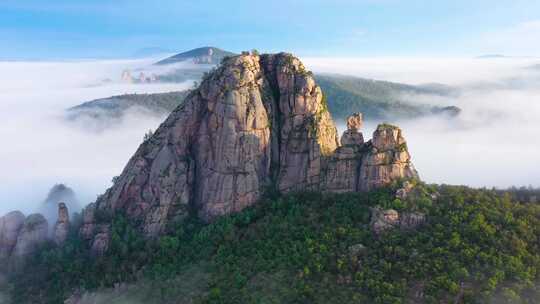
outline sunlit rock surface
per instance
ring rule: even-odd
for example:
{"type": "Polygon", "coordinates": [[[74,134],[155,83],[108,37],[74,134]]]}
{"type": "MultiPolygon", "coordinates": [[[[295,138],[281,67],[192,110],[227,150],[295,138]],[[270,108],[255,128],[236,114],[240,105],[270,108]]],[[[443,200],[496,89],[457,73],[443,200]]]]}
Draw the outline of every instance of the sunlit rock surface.
{"type": "Polygon", "coordinates": [[[120,212],[137,225],[146,237],[154,237],[166,231],[174,223],[193,213],[208,222],[219,216],[239,211],[257,202],[267,189],[282,192],[311,190],[341,192],[370,190],[400,178],[416,176],[400,130],[396,127],[379,126],[372,141],[365,143],[361,132],[362,114],[352,114],[347,121],[348,129],[339,140],[322,91],[298,58],[286,53],[260,55],[245,54],[227,59],[219,68],[205,76],[199,88],[191,92],[182,105],[175,109],[150,138],[140,146],[112,187],[84,210],[80,234],[90,242],[95,253],[103,252],[108,248],[110,224],[109,218],[120,212]]]}

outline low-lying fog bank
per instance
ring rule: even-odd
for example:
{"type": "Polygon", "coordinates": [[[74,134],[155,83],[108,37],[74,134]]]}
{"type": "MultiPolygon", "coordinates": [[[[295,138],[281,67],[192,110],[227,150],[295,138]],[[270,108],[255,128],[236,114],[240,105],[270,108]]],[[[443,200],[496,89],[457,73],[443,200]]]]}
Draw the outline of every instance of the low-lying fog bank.
{"type": "Polygon", "coordinates": [[[192,86],[192,82],[177,84],[131,84],[120,81],[120,77],[124,69],[135,69],[149,64],[149,60],[111,61],[21,62],[0,62],[0,112],[2,147],[0,151],[0,215],[14,209],[19,209],[26,213],[35,211],[38,205],[42,203],[51,187],[58,183],[64,183],[73,188],[83,204],[91,202],[110,185],[111,178],[119,174],[131,155],[142,141],[145,132],[158,126],[165,117],[149,116],[133,111],[123,119],[122,123],[106,132],[99,133],[89,132],[84,124],[76,128],[66,123],[63,117],[65,109],[93,99],[128,93],[153,93],[183,90],[192,86]]]}

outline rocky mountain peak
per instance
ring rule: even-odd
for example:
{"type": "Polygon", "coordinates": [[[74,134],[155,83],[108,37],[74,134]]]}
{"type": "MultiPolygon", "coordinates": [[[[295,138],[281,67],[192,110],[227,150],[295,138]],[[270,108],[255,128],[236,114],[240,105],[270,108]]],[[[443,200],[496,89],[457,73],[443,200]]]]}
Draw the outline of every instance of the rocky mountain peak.
{"type": "Polygon", "coordinates": [[[68,209],[65,203],[62,202],[58,204],[58,218],[55,224],[53,231],[53,239],[57,245],[61,245],[66,241],[69,230],[70,221],[69,220],[69,214],[68,209]]]}
{"type": "Polygon", "coordinates": [[[12,211],[0,218],[0,260],[6,259],[10,257],[16,244],[19,233],[24,223],[25,217],[22,212],[18,211],[12,211]]]}
{"type": "Polygon", "coordinates": [[[369,147],[375,150],[385,147],[384,153],[397,153],[404,142],[400,132],[377,130],[373,140],[365,144],[361,132],[362,116],[359,112],[348,119],[348,129],[340,142],[323,93],[313,77],[298,58],[286,53],[257,55],[244,53],[238,56],[228,58],[214,71],[205,76],[199,88],[193,90],[182,105],[175,109],[150,138],[141,145],[113,186],[93,204],[84,210],[81,234],[92,242],[92,247],[101,252],[107,248],[109,224],[96,215],[122,213],[134,222],[141,223],[139,227],[146,236],[153,237],[165,232],[172,223],[194,213],[208,222],[216,217],[238,211],[257,202],[268,187],[283,192],[309,190],[334,191],[364,191],[401,177],[414,177],[404,169],[394,170],[395,166],[410,165],[408,153],[394,155],[383,164],[375,160],[369,147]]]}
{"type": "Polygon", "coordinates": [[[17,257],[21,257],[26,256],[31,253],[35,251],[40,244],[47,240],[48,234],[48,223],[46,219],[43,215],[38,213],[34,214],[31,214],[25,219],[21,229],[18,234],[17,241],[14,249],[13,250],[13,256],[17,257]]]}
{"type": "Polygon", "coordinates": [[[82,210],[75,192],[73,189],[64,184],[60,183],[55,185],[50,189],[48,194],[44,201],[41,204],[39,208],[39,213],[43,214],[47,220],[51,223],[55,223],[58,218],[58,202],[65,202],[66,207],[73,212],[82,210]]]}

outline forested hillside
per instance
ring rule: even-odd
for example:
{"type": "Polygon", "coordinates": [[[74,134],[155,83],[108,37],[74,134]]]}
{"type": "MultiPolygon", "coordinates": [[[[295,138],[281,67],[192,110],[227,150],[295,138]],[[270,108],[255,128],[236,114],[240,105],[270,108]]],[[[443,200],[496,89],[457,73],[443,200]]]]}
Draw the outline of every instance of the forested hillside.
{"type": "Polygon", "coordinates": [[[345,118],[349,113],[358,112],[362,112],[367,117],[371,119],[388,119],[392,120],[399,119],[410,119],[428,115],[445,113],[452,116],[459,114],[460,110],[459,108],[447,105],[422,105],[414,100],[420,96],[424,98],[429,97],[435,98],[440,96],[451,97],[458,93],[455,89],[441,85],[434,84],[421,86],[416,86],[347,76],[335,75],[317,75],[316,79],[326,96],[328,100],[330,110],[333,116],[337,118],[345,118]]]}
{"type": "Polygon", "coordinates": [[[105,292],[86,294],[83,298],[105,303],[168,303],[175,299],[176,303],[346,303],[352,300],[362,303],[537,303],[540,295],[539,282],[540,260],[540,205],[513,202],[508,195],[500,195],[494,191],[473,189],[465,187],[427,185],[418,182],[406,198],[399,199],[394,195],[397,185],[367,193],[339,194],[301,193],[283,196],[268,195],[262,202],[237,214],[224,217],[209,225],[204,224],[192,217],[155,242],[144,241],[121,215],[113,219],[112,244],[108,254],[98,258],[90,256],[88,248],[76,236],[76,224],[69,242],[61,250],[49,244],[49,249],[41,251],[16,275],[11,278],[14,303],[60,303],[75,292],[100,290],[105,292]],[[413,211],[426,215],[426,222],[414,231],[395,228],[378,234],[374,233],[370,206],[396,210],[400,215],[413,211]],[[108,290],[119,282],[128,282],[127,286],[108,290]]]}

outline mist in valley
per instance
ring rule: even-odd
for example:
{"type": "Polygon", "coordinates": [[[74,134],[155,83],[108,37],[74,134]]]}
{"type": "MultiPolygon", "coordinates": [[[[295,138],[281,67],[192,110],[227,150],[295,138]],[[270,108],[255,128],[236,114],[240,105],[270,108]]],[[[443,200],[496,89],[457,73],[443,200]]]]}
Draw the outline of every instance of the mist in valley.
{"type": "MultiPolygon", "coordinates": [[[[95,132],[91,121],[67,122],[64,117],[66,109],[90,100],[128,93],[154,93],[184,90],[193,86],[192,82],[169,84],[150,83],[146,84],[132,84],[121,82],[120,77],[125,68],[135,70],[149,65],[154,59],[142,60],[96,60],[49,62],[0,62],[0,68],[4,71],[0,75],[0,120],[2,124],[0,135],[4,143],[0,152],[0,215],[17,208],[26,214],[37,211],[51,188],[58,183],[63,183],[73,189],[82,205],[90,203],[111,184],[112,177],[120,174],[122,169],[143,139],[145,132],[158,126],[165,117],[158,117],[134,110],[125,115],[120,123],[104,132],[95,132]]],[[[166,72],[161,69],[153,72],[166,72]]]]}
{"type": "MultiPolygon", "coordinates": [[[[64,183],[75,191],[82,206],[91,202],[111,185],[111,179],[119,174],[140,143],[148,130],[157,128],[165,116],[149,115],[146,111],[130,110],[114,127],[95,133],[91,121],[82,120],[75,125],[64,120],[65,109],[90,100],[128,93],[154,93],[184,90],[192,87],[193,81],[169,83],[130,84],[119,81],[122,70],[129,69],[138,73],[140,67],[146,67],[146,73],[166,73],[169,69],[186,67],[149,67],[153,59],[137,60],[100,60],[49,62],[0,62],[3,72],[0,76],[0,135],[4,143],[0,152],[0,214],[16,209],[27,213],[36,211],[52,186],[58,183],[64,183]]],[[[402,96],[410,102],[433,105],[454,105],[463,109],[459,117],[433,116],[413,120],[391,121],[403,129],[414,163],[422,178],[427,182],[470,185],[477,187],[502,187],[527,185],[540,186],[540,138],[540,70],[533,68],[540,60],[530,59],[366,58],[302,58],[308,68],[317,73],[335,73],[412,84],[444,84],[457,92],[448,97],[417,95],[402,96]]],[[[364,137],[369,139],[378,122],[365,116],[364,137]]],[[[344,122],[337,121],[341,134],[344,122]]]]}

